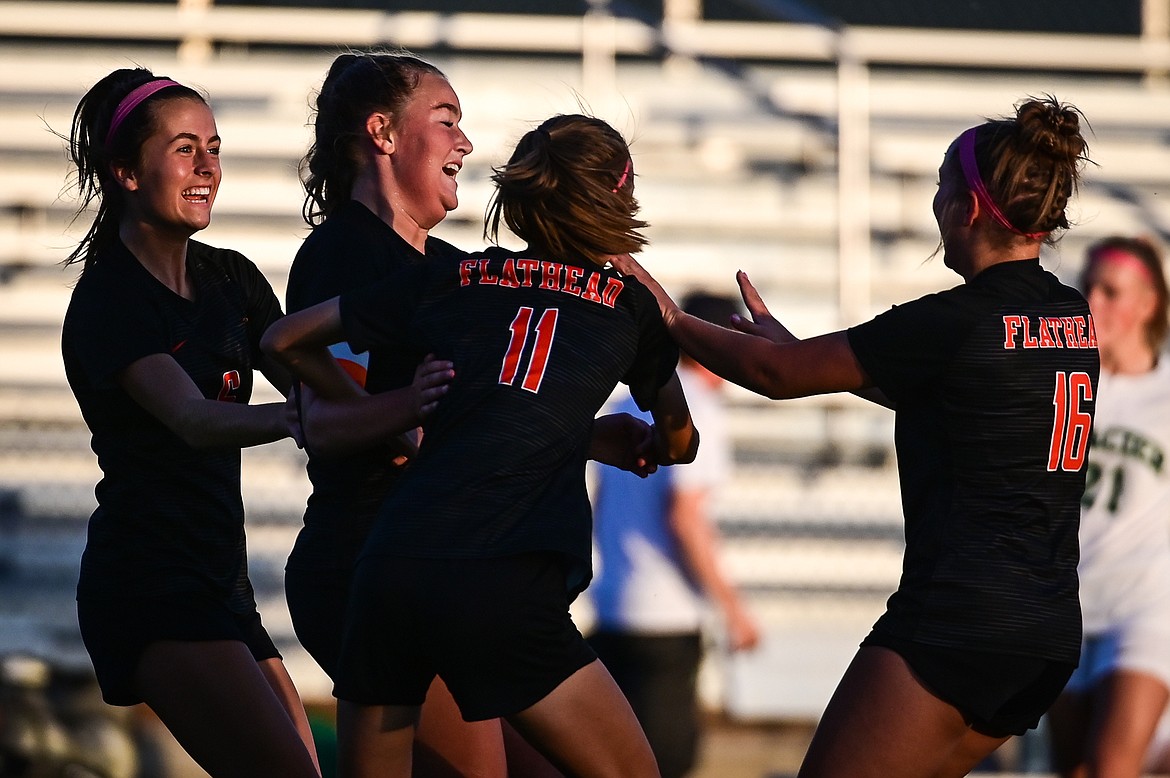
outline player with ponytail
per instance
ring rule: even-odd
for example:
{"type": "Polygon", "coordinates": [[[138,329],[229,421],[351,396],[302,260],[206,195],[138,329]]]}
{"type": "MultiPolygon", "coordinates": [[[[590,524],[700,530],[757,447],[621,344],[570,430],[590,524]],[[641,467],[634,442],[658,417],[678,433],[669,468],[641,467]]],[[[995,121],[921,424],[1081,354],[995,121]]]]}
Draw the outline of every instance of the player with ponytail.
{"type": "Polygon", "coordinates": [[[1070,225],[1065,212],[1087,153],[1078,111],[1051,98],[1025,100],[1012,117],[979,124],[954,139],[942,162],[934,205],[945,263],[965,280],[963,285],[902,304],[849,330],[800,340],[774,319],[744,274],[737,277],[752,318],[733,332],[686,315],[634,260],[616,262],[649,285],[679,346],[718,375],[776,400],[839,391],[855,392],[892,407],[906,527],[906,553],[900,585],[854,659],[824,712],[800,772],[802,778],[962,777],[1010,736],[1035,726],[1076,666],[1081,637],[1077,574],[1079,505],[1086,479],[1086,453],[1100,366],[1092,317],[1085,299],[1040,266],[1040,249],[1070,225]]]}
{"type": "Polygon", "coordinates": [[[290,316],[267,332],[263,346],[312,388],[331,359],[325,346],[343,338],[359,347],[393,347],[452,361],[456,377],[428,421],[418,454],[383,503],[356,568],[336,681],[342,773],[347,776],[410,776],[412,741],[427,688],[436,675],[444,680],[467,721],[504,717],[566,775],[639,777],[658,775],[652,753],[631,708],[569,617],[569,605],[591,578],[590,508],[584,478],[596,413],[620,380],[654,417],[653,460],[662,464],[692,460],[698,442],[674,368],[678,351],[665,332],[655,301],[643,286],[607,267],[608,256],[642,247],[630,153],[621,135],[599,119],[558,115],[523,136],[509,162],[497,170],[488,231],[495,234],[501,217],[528,246],[519,252],[498,248],[448,261],[411,264],[380,285],[347,293],[290,316]]]}
{"type": "MultiPolygon", "coordinates": [[[[195,90],[140,67],[112,71],[88,91],[75,110],[69,148],[77,172],[81,211],[97,203],[95,220],[66,263],[84,263],[64,320],[62,346],[66,375],[87,423],[102,472],[77,584],[78,622],[106,702],[124,706],[146,702],[186,750],[213,777],[311,778],[319,774],[306,713],[278,652],[261,623],[247,570],[240,476],[240,449],[296,435],[298,418],[293,403],[248,404],[257,370],[284,394],[292,384],[286,372],[259,352],[260,335],[281,313],[279,302],[256,266],[238,253],[189,239],[208,225],[221,178],[220,139],[210,106],[195,90]]],[[[337,373],[322,384],[328,392],[345,378],[337,373]]]]}

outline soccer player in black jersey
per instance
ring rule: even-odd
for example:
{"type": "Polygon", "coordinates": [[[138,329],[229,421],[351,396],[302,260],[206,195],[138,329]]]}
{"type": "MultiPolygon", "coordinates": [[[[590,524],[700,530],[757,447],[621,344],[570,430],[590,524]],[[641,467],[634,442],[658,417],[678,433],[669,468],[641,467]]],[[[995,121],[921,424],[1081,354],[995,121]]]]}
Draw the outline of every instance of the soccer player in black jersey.
{"type": "Polygon", "coordinates": [[[277,298],[255,266],[240,254],[189,240],[208,224],[220,179],[220,139],[210,107],[196,91],[138,67],[113,71],[87,92],[74,115],[69,151],[76,165],[82,205],[98,204],[96,219],[66,263],[84,262],[64,320],[62,351],[68,379],[89,429],[102,473],[82,561],[77,594],[79,624],[105,699],[113,705],[148,704],[192,757],[212,776],[310,778],[319,774],[304,708],[278,653],[261,624],[247,572],[240,478],[240,448],[289,437],[297,427],[292,403],[248,404],[256,369],[284,392],[291,384],[286,372],[259,352],[260,334],[282,314],[277,298]]]}
{"type": "Polygon", "coordinates": [[[337,683],[343,773],[348,776],[410,775],[410,746],[418,710],[433,676],[442,676],[467,720],[506,718],[566,773],[588,776],[656,776],[652,753],[628,704],[569,619],[568,605],[590,579],[590,512],[583,474],[594,416],[619,380],[627,383],[640,406],[653,412],[655,461],[666,464],[693,458],[697,440],[674,369],[678,356],[648,290],[605,267],[606,256],[642,247],[629,151],[619,134],[603,122],[579,115],[551,118],[522,138],[508,164],[494,174],[497,189],[490,232],[495,235],[501,218],[529,247],[520,253],[497,249],[455,261],[412,264],[381,285],[348,293],[294,315],[269,330],[262,344],[311,386],[330,358],[324,346],[343,337],[356,346],[392,346],[437,354],[455,364],[455,380],[427,423],[419,452],[383,505],[357,567],[337,683]]]}
{"type": "Polygon", "coordinates": [[[742,272],[738,278],[753,321],[741,320],[738,334],[685,315],[633,260],[622,258],[615,263],[646,282],[659,299],[668,327],[683,348],[719,375],[774,399],[840,391],[861,392],[896,409],[896,443],[906,525],[906,553],[900,586],[860,649],[824,713],[799,774],[804,778],[964,776],[1009,736],[1033,727],[1058,694],[1077,662],[1081,629],[1077,576],[1079,506],[1100,363],[1092,319],[1084,298],[1039,266],[1039,247],[1069,225],[1064,212],[1087,154],[1077,110],[1048,98],[1025,100],[1012,118],[986,122],[959,135],[943,158],[934,205],[945,261],[966,283],[898,306],[859,327],[806,340],[797,339],[775,320],[742,272]]]}
{"type": "MultiPolygon", "coordinates": [[[[313,229],[291,266],[288,288],[288,311],[296,311],[382,280],[405,266],[462,259],[468,255],[428,233],[458,204],[457,177],[473,145],[460,128],[460,100],[443,74],[432,64],[406,53],[346,53],[335,58],[316,98],[314,141],[304,161],[306,197],[304,216],[313,229]]],[[[422,408],[410,381],[423,355],[410,348],[377,346],[357,354],[344,340],[329,349],[377,400],[355,407],[315,402],[308,389],[305,419],[313,491],[286,572],[286,594],[297,637],[331,678],[336,674],[350,581],[356,560],[380,506],[402,472],[402,454],[412,454],[412,442],[395,450],[386,443],[418,425],[422,408]]],[[[428,692],[415,739],[415,774],[434,769],[473,771],[482,778],[555,773],[531,748],[497,720],[464,722],[440,678],[428,692]]],[[[615,465],[635,470],[634,444],[645,439],[646,427],[625,413],[597,420],[591,455],[615,465]]],[[[420,366],[427,389],[444,380],[451,364],[433,359],[420,366]]]]}
{"type": "MultiPolygon", "coordinates": [[[[317,96],[313,144],[305,158],[305,219],[313,228],[291,265],[287,290],[287,310],[296,311],[385,278],[402,266],[435,260],[456,249],[427,233],[458,204],[456,175],[473,146],[460,128],[460,102],[444,75],[431,64],[410,55],[346,53],[335,58],[317,96]]],[[[421,356],[410,350],[377,348],[357,354],[343,340],[330,348],[365,390],[381,400],[331,416],[329,404],[317,403],[305,417],[309,453],[308,472],[313,488],[299,533],[286,567],[286,597],[299,641],[331,678],[336,676],[352,569],[381,503],[402,471],[403,455],[413,454],[414,441],[395,438],[418,425],[421,410],[410,383],[421,356]]],[[[508,773],[499,721],[464,723],[440,681],[429,693],[416,742],[416,769],[424,774],[433,769],[474,770],[484,778],[502,778],[508,773]]],[[[424,369],[447,370],[448,363],[431,362],[424,369]]],[[[306,389],[306,402],[313,403],[311,391],[306,389]]]]}

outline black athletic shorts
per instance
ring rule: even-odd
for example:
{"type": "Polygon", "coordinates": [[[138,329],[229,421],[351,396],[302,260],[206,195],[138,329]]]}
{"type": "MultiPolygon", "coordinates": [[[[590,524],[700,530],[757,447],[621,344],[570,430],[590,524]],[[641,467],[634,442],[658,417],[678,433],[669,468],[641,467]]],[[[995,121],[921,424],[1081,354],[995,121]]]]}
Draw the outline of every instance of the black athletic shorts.
{"type": "Polygon", "coordinates": [[[885,647],[899,654],[928,691],[957,709],[974,731],[993,737],[1020,735],[1035,726],[1063,689],[1076,664],[1040,658],[984,652],[922,644],[874,631],[865,638],[860,645],[885,647]]]}
{"type": "Polygon", "coordinates": [[[570,618],[566,582],[567,560],[557,553],[529,553],[485,559],[418,559],[398,557],[373,557],[362,560],[355,571],[345,637],[334,692],[339,699],[365,705],[420,706],[436,673],[445,681],[467,722],[512,715],[534,705],[580,669],[597,658],[570,618]]]}
{"type": "Polygon", "coordinates": [[[234,640],[245,643],[257,662],[281,656],[262,624],[259,613],[254,609],[245,613],[235,613],[212,595],[199,593],[184,593],[167,597],[119,600],[99,600],[83,599],[78,601],[78,618],[83,641],[90,656],[104,700],[111,705],[128,706],[143,702],[134,687],[134,676],[140,657],[148,645],[159,640],[192,641],[234,640]]]}
{"type": "Polygon", "coordinates": [[[331,679],[336,677],[353,572],[349,567],[343,570],[317,570],[290,568],[285,573],[285,594],[294,630],[299,642],[331,679]]]}

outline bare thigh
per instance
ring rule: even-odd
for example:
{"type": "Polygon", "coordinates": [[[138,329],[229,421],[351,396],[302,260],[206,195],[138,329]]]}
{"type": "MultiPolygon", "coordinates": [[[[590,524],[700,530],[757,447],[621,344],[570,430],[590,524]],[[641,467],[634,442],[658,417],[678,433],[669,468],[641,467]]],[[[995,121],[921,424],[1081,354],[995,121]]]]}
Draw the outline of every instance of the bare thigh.
{"type": "Polygon", "coordinates": [[[436,677],[428,690],[415,736],[414,753],[414,775],[426,778],[505,778],[509,775],[504,748],[504,742],[499,719],[473,722],[464,722],[458,707],[442,679],[436,677]]]}
{"type": "Polygon", "coordinates": [[[272,690],[286,711],[319,772],[320,768],[310,724],[301,698],[282,660],[278,658],[270,658],[258,662],[258,666],[272,690]]]}
{"type": "Polygon", "coordinates": [[[799,773],[800,778],[943,778],[963,775],[1007,739],[984,736],[970,729],[957,709],[933,695],[918,681],[902,658],[894,651],[879,647],[861,647],[834,693],[817,728],[799,773]]]}
{"type": "Polygon", "coordinates": [[[436,678],[422,707],[360,705],[342,700],[338,704],[339,765],[343,778],[554,778],[560,775],[548,762],[509,727],[498,719],[479,722],[465,722],[445,685],[436,678]],[[505,760],[503,728],[507,727],[513,741],[509,759],[505,760]],[[521,757],[515,765],[510,761],[513,753],[521,757]]]}
{"type": "Polygon", "coordinates": [[[338,700],[338,765],[340,778],[412,778],[412,749],[421,707],[361,705],[343,700],[338,700]]]}
{"type": "Polygon", "coordinates": [[[135,673],[136,689],[193,759],[215,778],[291,778],[319,776],[314,761],[290,715],[246,646],[240,641],[167,641],[152,642],[144,652],[135,673]]]}
{"type": "Polygon", "coordinates": [[[658,778],[659,774],[652,751],[632,710],[619,688],[600,661],[596,660],[577,671],[539,702],[508,719],[524,737],[565,774],[587,778],[658,778]]]}

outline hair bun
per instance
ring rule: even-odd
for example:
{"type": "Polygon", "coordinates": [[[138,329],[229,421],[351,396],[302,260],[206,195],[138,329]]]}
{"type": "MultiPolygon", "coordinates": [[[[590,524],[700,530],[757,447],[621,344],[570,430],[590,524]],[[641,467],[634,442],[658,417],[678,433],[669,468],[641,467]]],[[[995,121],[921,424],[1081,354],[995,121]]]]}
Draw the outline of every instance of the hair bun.
{"type": "Polygon", "coordinates": [[[1050,95],[1043,98],[1032,98],[1018,106],[1016,119],[1020,132],[1018,138],[1022,148],[1033,148],[1048,156],[1069,164],[1075,164],[1085,156],[1087,145],[1081,133],[1081,114],[1075,107],[1061,103],[1050,95]]]}

